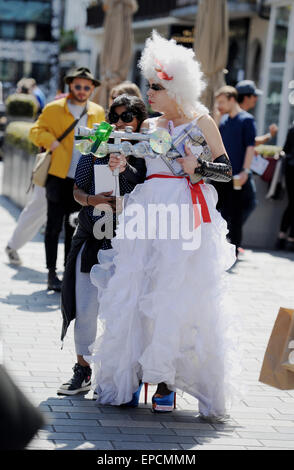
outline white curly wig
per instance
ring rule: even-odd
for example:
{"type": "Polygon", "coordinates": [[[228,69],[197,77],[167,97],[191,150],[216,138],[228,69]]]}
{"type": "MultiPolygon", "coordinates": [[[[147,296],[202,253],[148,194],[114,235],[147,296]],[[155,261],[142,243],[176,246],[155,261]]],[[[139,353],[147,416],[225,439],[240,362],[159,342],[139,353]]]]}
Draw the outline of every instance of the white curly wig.
{"type": "Polygon", "coordinates": [[[154,29],[151,38],[147,39],[142,55],[141,59],[138,65],[147,80],[151,80],[161,85],[166,89],[169,96],[175,100],[183,112],[187,117],[192,118],[197,114],[209,114],[208,109],[202,104],[199,101],[201,95],[206,86],[199,64],[195,59],[195,55],[192,49],[188,49],[180,45],[177,45],[175,39],[167,40],[158,34],[154,29]]]}

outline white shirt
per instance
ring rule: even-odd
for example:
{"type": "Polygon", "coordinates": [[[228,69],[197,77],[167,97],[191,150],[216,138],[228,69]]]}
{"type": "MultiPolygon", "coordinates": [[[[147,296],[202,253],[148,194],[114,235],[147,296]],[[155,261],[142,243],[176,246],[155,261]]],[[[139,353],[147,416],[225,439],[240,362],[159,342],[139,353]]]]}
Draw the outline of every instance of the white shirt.
{"type": "MultiPolygon", "coordinates": [[[[75,175],[76,168],[81,155],[80,151],[76,148],[74,143],[73,149],[71,163],[70,167],[68,171],[67,177],[74,179],[75,175]]],[[[75,105],[68,101],[68,107],[71,113],[76,120],[82,113],[85,107],[85,105],[75,105]]],[[[86,127],[88,122],[88,116],[86,113],[79,121],[75,127],[84,126],[86,127]]]]}

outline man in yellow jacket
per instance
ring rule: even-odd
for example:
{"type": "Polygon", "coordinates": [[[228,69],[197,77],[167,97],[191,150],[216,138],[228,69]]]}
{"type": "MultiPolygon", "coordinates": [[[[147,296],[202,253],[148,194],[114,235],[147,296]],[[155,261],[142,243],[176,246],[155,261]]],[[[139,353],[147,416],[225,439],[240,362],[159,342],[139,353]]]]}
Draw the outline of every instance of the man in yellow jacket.
{"type": "Polygon", "coordinates": [[[57,291],[61,290],[61,283],[56,274],[56,262],[59,236],[64,222],[65,230],[65,263],[69,251],[74,230],[69,223],[69,214],[80,209],[73,197],[73,190],[75,171],[80,155],[79,151],[74,147],[74,129],[60,142],[59,139],[75,120],[79,119],[77,126],[84,126],[93,127],[93,123],[99,123],[105,119],[105,114],[103,108],[89,100],[91,95],[100,82],[94,78],[89,69],[82,67],[72,71],[65,77],[65,81],[69,86],[69,95],[65,98],[53,101],[46,106],[39,118],[33,126],[30,132],[30,139],[35,145],[52,151],[52,159],[46,184],[47,210],[47,223],[45,235],[45,241],[46,263],[48,271],[48,289],[57,291]]]}

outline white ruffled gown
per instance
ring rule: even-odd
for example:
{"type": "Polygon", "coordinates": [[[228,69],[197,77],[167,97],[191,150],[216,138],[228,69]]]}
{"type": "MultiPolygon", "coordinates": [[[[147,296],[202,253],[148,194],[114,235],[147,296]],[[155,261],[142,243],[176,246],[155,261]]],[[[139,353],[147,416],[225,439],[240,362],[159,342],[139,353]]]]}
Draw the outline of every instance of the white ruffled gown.
{"type": "MultiPolygon", "coordinates": [[[[186,392],[199,400],[199,411],[204,415],[223,415],[227,412],[233,396],[238,393],[239,364],[236,325],[236,309],[232,309],[227,301],[226,271],[235,263],[235,247],[226,241],[227,224],[216,209],[217,193],[213,185],[203,184],[202,189],[210,214],[211,223],[201,223],[201,245],[198,249],[183,250],[183,238],[171,239],[146,238],[143,233],[136,239],[123,238],[122,214],[116,237],[112,242],[113,249],[99,252],[99,263],[91,269],[91,282],[98,287],[99,314],[97,339],[92,346],[92,356],[88,358],[93,369],[92,385],[98,396],[98,403],[116,405],[129,402],[137,388],[139,380],[153,384],[165,382],[170,390],[186,392]]],[[[133,203],[148,211],[147,204],[162,204],[188,205],[192,208],[191,192],[185,178],[155,178],[138,185],[128,197],[125,212],[133,203]]],[[[146,158],[147,174],[172,174],[162,160],[146,158]]],[[[149,231],[158,235],[158,228],[152,225],[149,231]]],[[[177,126],[173,132],[178,132],[182,126],[177,126]]]]}

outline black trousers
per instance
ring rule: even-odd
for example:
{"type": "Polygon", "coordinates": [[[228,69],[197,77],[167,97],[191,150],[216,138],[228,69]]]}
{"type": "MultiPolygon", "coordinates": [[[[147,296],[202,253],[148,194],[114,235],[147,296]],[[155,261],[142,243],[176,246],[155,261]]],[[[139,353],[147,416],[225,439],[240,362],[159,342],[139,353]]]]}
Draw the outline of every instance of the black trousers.
{"type": "Polygon", "coordinates": [[[223,217],[227,222],[229,232],[228,237],[232,244],[236,245],[237,248],[241,246],[242,238],[242,227],[249,216],[256,206],[257,203],[255,186],[250,174],[247,182],[243,185],[241,190],[234,190],[232,181],[225,183],[212,182],[217,190],[219,198],[217,208],[221,213],[223,217]]]}
{"type": "Polygon", "coordinates": [[[45,234],[45,241],[46,263],[47,269],[55,269],[57,258],[59,237],[64,223],[65,235],[65,239],[64,243],[65,247],[65,254],[64,265],[66,262],[67,256],[70,250],[72,238],[75,230],[69,223],[69,218],[70,214],[81,209],[81,206],[73,199],[73,192],[74,180],[70,178],[63,179],[49,174],[46,185],[47,209],[47,222],[45,234]]]}
{"type": "Polygon", "coordinates": [[[281,224],[280,230],[285,233],[288,233],[288,236],[292,238],[294,237],[294,165],[290,165],[290,164],[286,162],[285,171],[285,176],[286,184],[288,199],[288,205],[284,212],[282,219],[281,224]]]}

